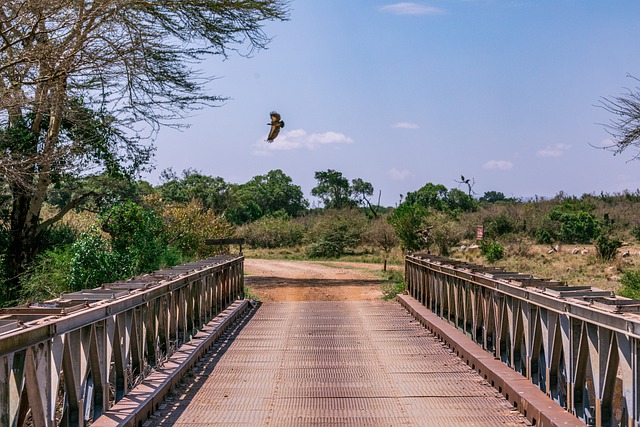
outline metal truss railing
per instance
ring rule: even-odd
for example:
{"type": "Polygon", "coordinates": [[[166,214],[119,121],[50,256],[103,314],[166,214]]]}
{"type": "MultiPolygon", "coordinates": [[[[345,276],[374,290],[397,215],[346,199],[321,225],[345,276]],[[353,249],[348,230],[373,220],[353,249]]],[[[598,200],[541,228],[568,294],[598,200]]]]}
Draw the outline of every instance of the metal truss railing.
{"type": "Polygon", "coordinates": [[[161,366],[173,352],[190,339],[208,322],[236,300],[243,298],[243,256],[219,256],[137,277],[130,280],[106,284],[99,288],[66,294],[55,300],[0,310],[0,425],[10,427],[27,425],[40,426],[83,426],[98,417],[121,398],[154,369],[161,366]]]}
{"type": "Polygon", "coordinates": [[[559,282],[424,254],[406,256],[405,270],[408,293],[437,315],[463,331],[480,346],[531,381],[550,397],[588,425],[607,426],[640,426],[640,398],[638,390],[640,378],[640,301],[615,296],[612,292],[590,287],[567,286],[559,282]]]}

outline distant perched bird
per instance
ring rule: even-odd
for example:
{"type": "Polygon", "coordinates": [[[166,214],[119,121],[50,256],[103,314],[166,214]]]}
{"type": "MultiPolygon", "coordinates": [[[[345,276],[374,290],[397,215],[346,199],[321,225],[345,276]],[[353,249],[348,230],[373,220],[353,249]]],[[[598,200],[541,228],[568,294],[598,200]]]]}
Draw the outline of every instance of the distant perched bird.
{"type": "Polygon", "coordinates": [[[272,127],[271,128],[267,140],[269,143],[273,142],[279,133],[281,128],[284,128],[285,124],[281,119],[280,114],[275,111],[270,112],[271,123],[266,124],[272,127]]]}

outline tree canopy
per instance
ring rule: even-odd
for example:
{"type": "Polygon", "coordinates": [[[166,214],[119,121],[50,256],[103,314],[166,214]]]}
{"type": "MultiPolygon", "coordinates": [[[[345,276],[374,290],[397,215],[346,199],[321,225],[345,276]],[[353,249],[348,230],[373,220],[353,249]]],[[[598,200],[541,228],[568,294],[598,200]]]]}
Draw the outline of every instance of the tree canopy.
{"type": "MultiPolygon", "coordinates": [[[[288,4],[287,0],[202,0],[141,2],[137,0],[105,0],[85,2],[71,2],[64,0],[16,0],[2,3],[0,19],[0,176],[8,185],[11,196],[11,207],[5,221],[9,224],[11,239],[6,260],[9,281],[16,285],[26,263],[35,257],[37,237],[55,221],[41,222],[40,215],[48,187],[53,183],[71,176],[83,176],[104,171],[132,176],[147,166],[154,149],[144,139],[153,136],[162,125],[180,126],[188,111],[208,105],[216,105],[223,97],[210,94],[208,84],[214,77],[201,74],[193,66],[209,55],[227,55],[232,51],[249,54],[266,46],[269,40],[262,28],[264,21],[288,19],[288,4]]],[[[87,197],[87,193],[75,195],[52,219],[56,220],[87,197]]],[[[16,292],[12,291],[5,297],[13,298],[16,292]]]]}
{"type": "Polygon", "coordinates": [[[281,170],[277,169],[271,171],[264,175],[255,176],[245,184],[234,186],[231,191],[232,199],[228,214],[232,222],[239,224],[249,222],[267,216],[287,215],[293,217],[301,215],[306,209],[308,204],[300,187],[294,184],[291,178],[281,170]]]}
{"type": "Polygon", "coordinates": [[[351,189],[348,178],[343,177],[342,173],[331,169],[315,172],[314,176],[318,183],[316,187],[312,188],[311,194],[321,199],[326,209],[332,208],[339,209],[353,205],[351,198],[351,189]]]}

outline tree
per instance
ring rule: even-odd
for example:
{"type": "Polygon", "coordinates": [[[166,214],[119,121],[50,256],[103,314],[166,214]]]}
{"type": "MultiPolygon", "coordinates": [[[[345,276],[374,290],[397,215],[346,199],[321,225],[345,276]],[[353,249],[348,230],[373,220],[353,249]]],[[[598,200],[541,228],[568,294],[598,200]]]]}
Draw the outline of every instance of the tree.
{"type": "Polygon", "coordinates": [[[408,192],[403,203],[411,205],[417,204],[426,208],[432,208],[442,212],[446,209],[446,199],[448,191],[444,185],[438,184],[428,183],[415,192],[408,192]]]}
{"type": "Polygon", "coordinates": [[[378,218],[378,213],[376,208],[372,205],[369,199],[373,194],[374,190],[373,186],[371,183],[363,181],[361,178],[357,178],[352,181],[351,190],[354,200],[360,205],[366,204],[370,210],[374,218],[378,218]]]}
{"type": "Polygon", "coordinates": [[[375,218],[364,235],[364,239],[371,244],[383,250],[384,258],[383,271],[387,271],[387,262],[389,255],[393,248],[397,246],[400,242],[394,231],[393,227],[389,222],[383,218],[375,218]]]}
{"type": "Polygon", "coordinates": [[[153,150],[145,141],[163,125],[178,126],[189,110],[215,104],[223,98],[207,94],[207,84],[212,79],[193,70],[192,66],[211,54],[226,56],[248,42],[247,54],[266,46],[268,39],[260,27],[264,21],[288,19],[287,0],[263,0],[242,2],[233,0],[154,1],[114,0],[75,2],[60,0],[16,0],[3,3],[0,19],[0,175],[8,184],[12,199],[8,217],[11,238],[5,260],[9,283],[5,290],[4,299],[14,299],[19,291],[19,276],[36,254],[38,236],[90,194],[78,194],[54,216],[45,222],[39,219],[47,190],[51,184],[70,175],[85,175],[106,170],[135,175],[148,163],[153,150]]]}
{"type": "Polygon", "coordinates": [[[426,218],[428,214],[428,209],[419,204],[409,204],[403,203],[394,210],[388,218],[388,221],[393,227],[397,236],[400,240],[404,249],[410,251],[416,251],[423,247],[424,243],[420,237],[416,232],[424,228],[426,218]]]}
{"type": "Polygon", "coordinates": [[[456,180],[453,180],[457,183],[461,185],[462,184],[466,185],[468,189],[468,196],[472,198],[472,194],[477,194],[473,191],[473,187],[475,184],[475,180],[472,176],[472,178],[465,178],[462,174],[461,177],[460,181],[456,180]]]}
{"type": "Polygon", "coordinates": [[[194,169],[187,169],[182,172],[181,178],[170,168],[165,170],[161,174],[161,179],[162,183],[158,188],[163,200],[167,202],[187,203],[193,200],[198,200],[205,209],[212,209],[217,212],[222,212],[230,205],[230,189],[232,185],[225,182],[223,178],[207,176],[194,169]]]}
{"type": "Polygon", "coordinates": [[[433,209],[437,211],[450,213],[451,214],[456,214],[460,212],[468,212],[476,210],[476,202],[471,196],[458,189],[447,190],[446,186],[439,184],[428,183],[415,192],[409,192],[406,197],[403,203],[411,205],[417,204],[423,207],[433,209]]]}
{"type": "Polygon", "coordinates": [[[470,196],[464,192],[458,189],[450,189],[446,195],[445,204],[448,212],[454,215],[460,212],[471,212],[476,210],[476,201],[470,196]]]}
{"type": "Polygon", "coordinates": [[[480,197],[480,200],[484,202],[490,203],[494,203],[502,201],[506,201],[509,200],[505,197],[504,193],[496,191],[486,191],[482,197],[480,197]]]}
{"type": "Polygon", "coordinates": [[[354,206],[354,201],[351,199],[352,191],[347,178],[343,177],[342,173],[331,169],[325,171],[315,172],[315,178],[319,184],[311,190],[311,194],[321,199],[325,208],[329,209],[333,208],[338,209],[354,206]]]}
{"type": "Polygon", "coordinates": [[[247,183],[233,187],[231,191],[232,205],[228,211],[228,215],[232,222],[241,224],[257,220],[265,216],[282,216],[297,217],[307,210],[308,203],[300,187],[293,184],[293,180],[280,169],[269,171],[266,175],[259,175],[254,177],[247,183]]]}
{"type": "MultiPolygon", "coordinates": [[[[604,126],[606,131],[611,135],[613,144],[605,148],[611,151],[616,155],[621,153],[631,147],[640,148],[640,86],[633,89],[627,89],[627,93],[614,97],[600,99],[600,106],[608,112],[615,116],[608,124],[604,126]]],[[[640,150],[639,150],[631,157],[634,159],[640,159],[640,150]]],[[[632,76],[627,76],[639,82],[640,79],[632,76]]]]}

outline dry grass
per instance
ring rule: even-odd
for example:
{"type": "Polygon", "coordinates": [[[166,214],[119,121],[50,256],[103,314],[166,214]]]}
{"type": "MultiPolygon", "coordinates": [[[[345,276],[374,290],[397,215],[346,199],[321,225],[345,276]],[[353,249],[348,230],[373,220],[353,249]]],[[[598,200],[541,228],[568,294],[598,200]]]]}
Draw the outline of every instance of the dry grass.
{"type": "MultiPolygon", "coordinates": [[[[590,286],[608,290],[617,291],[620,285],[619,280],[624,271],[640,269],[640,245],[627,245],[622,248],[615,260],[604,262],[596,258],[594,246],[579,246],[580,253],[572,255],[573,246],[561,246],[559,251],[548,253],[551,247],[543,245],[531,245],[526,248],[521,244],[506,245],[506,257],[493,265],[508,271],[531,274],[536,277],[561,281],[572,286],[590,286]],[[627,257],[621,257],[620,253],[627,251],[631,254],[627,257]],[[586,254],[581,253],[582,249],[587,250],[586,254]]],[[[452,257],[476,264],[486,265],[487,263],[478,250],[462,252],[459,250],[452,253],[452,257]]]]}

